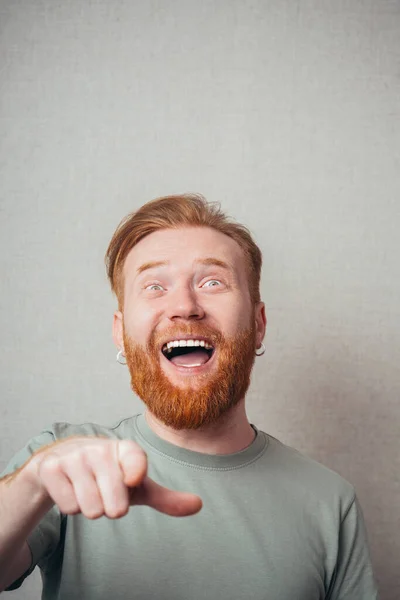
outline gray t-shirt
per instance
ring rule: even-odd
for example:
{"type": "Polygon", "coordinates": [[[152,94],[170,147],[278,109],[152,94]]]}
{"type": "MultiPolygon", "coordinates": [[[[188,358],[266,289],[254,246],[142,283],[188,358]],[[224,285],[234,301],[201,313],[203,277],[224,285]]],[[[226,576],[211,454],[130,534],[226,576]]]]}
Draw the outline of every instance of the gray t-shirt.
{"type": "Polygon", "coordinates": [[[158,437],[149,427],[144,415],[134,415],[109,428],[90,423],[76,425],[57,423],[34,438],[11,460],[4,473],[9,473],[25,462],[36,449],[58,439],[73,435],[101,435],[116,439],[133,439],[148,453],[148,475],[162,485],[178,490],[195,493],[203,499],[203,508],[197,515],[181,518],[171,517],[144,506],[133,506],[127,515],[117,520],[102,518],[90,521],[81,515],[65,516],[54,506],[27,539],[34,558],[31,569],[8,589],[17,588],[37,564],[41,569],[44,600],[359,600],[375,600],[378,596],[372,572],[363,518],[353,487],[339,475],[252,426],[256,433],[254,441],[242,451],[226,455],[211,455],[180,448],[158,437]]]}

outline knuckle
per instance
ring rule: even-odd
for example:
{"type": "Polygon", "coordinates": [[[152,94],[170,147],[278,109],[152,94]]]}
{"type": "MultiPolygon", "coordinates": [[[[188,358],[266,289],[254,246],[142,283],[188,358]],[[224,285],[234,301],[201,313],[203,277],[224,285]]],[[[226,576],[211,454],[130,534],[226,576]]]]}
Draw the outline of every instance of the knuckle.
{"type": "Polygon", "coordinates": [[[139,456],[146,456],[146,454],[142,448],[135,442],[131,440],[124,439],[118,442],[118,452],[120,457],[125,455],[134,453],[139,456]]]}
{"type": "Polygon", "coordinates": [[[48,476],[54,475],[59,473],[60,469],[60,463],[58,457],[51,454],[45,457],[44,457],[40,464],[39,471],[41,475],[48,476]]]}
{"type": "Polygon", "coordinates": [[[83,460],[82,459],[82,454],[75,450],[59,457],[57,461],[59,465],[58,470],[63,471],[70,473],[80,469],[82,465],[83,460]]]}
{"type": "Polygon", "coordinates": [[[109,449],[107,444],[100,444],[94,449],[95,448],[88,449],[86,453],[86,457],[90,458],[90,456],[95,456],[97,460],[101,461],[105,461],[109,458],[110,452],[109,454],[109,449]]]}

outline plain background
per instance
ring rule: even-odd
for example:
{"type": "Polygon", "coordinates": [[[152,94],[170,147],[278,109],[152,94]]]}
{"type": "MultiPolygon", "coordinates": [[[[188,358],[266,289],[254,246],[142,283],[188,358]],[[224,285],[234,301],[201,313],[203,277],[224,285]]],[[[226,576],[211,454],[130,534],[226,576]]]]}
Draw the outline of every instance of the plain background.
{"type": "MultiPolygon", "coordinates": [[[[111,0],[2,0],[0,4],[1,208],[1,468],[27,439],[55,420],[108,423],[143,409],[130,392],[127,370],[116,363],[110,330],[115,302],[108,288],[102,258],[116,225],[129,212],[156,196],[189,191],[200,192],[250,227],[264,254],[262,290],[269,321],[265,355],[257,360],[247,406],[250,422],[342,474],[355,485],[365,514],[375,570],[383,600],[400,598],[400,450],[399,292],[400,164],[400,4],[398,0],[145,1],[111,0]]],[[[40,577],[36,573],[9,597],[18,600],[40,598],[40,577]]]]}

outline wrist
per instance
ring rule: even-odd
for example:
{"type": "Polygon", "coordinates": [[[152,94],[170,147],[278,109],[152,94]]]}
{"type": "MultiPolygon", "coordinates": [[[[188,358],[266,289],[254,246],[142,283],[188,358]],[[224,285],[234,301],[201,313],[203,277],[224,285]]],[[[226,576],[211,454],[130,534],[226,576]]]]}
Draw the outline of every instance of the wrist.
{"type": "Polygon", "coordinates": [[[43,456],[40,456],[40,452],[33,455],[30,460],[14,473],[15,479],[19,479],[21,483],[25,485],[31,495],[31,501],[33,505],[42,507],[46,513],[54,504],[52,499],[47,490],[43,484],[39,475],[39,466],[43,456]]]}

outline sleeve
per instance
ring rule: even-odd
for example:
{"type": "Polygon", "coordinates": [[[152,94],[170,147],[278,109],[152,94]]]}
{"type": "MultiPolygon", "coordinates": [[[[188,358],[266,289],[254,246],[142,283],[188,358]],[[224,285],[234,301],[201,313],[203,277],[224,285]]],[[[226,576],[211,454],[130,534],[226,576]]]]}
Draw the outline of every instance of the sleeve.
{"type": "MultiPolygon", "coordinates": [[[[47,560],[53,553],[59,544],[61,535],[61,530],[62,520],[66,517],[60,513],[58,507],[54,506],[45,516],[27,538],[27,542],[32,555],[32,562],[30,568],[17,580],[10,585],[6,590],[7,591],[16,589],[20,587],[26,577],[32,573],[36,565],[44,566],[47,560]]],[[[55,439],[54,433],[50,430],[46,430],[39,435],[33,438],[27,443],[25,447],[15,454],[1,474],[2,477],[13,472],[31,458],[32,454],[42,446],[53,443],[55,439]]]]}
{"type": "Polygon", "coordinates": [[[335,569],[327,595],[325,600],[378,600],[378,591],[374,579],[370,557],[367,536],[363,515],[357,498],[355,495],[341,522],[339,534],[338,554],[335,569]]]}

